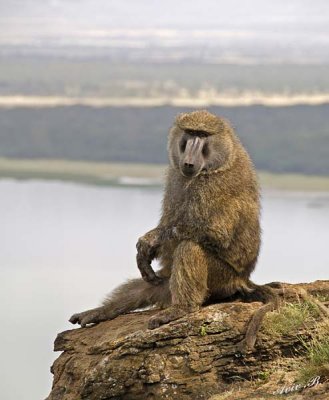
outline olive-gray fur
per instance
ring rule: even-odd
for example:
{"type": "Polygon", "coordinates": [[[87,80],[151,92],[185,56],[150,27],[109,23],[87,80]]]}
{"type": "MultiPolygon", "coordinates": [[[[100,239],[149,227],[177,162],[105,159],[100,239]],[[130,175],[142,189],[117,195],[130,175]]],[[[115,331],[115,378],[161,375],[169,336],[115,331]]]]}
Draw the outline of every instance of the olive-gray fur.
{"type": "Polygon", "coordinates": [[[256,265],[261,241],[259,188],[254,167],[247,152],[227,121],[204,110],[178,115],[169,135],[168,148],[170,163],[167,172],[161,219],[157,227],[140,238],[137,245],[138,251],[137,260],[143,279],[135,279],[125,283],[108,296],[101,307],[72,316],[70,322],[84,325],[114,318],[120,314],[149,306],[154,306],[164,309],[150,319],[149,328],[153,329],[195,310],[207,303],[223,300],[239,294],[244,295],[258,291],[262,300],[267,301],[269,296],[263,293],[249,278],[256,265]],[[154,274],[151,264],[152,258],[159,258],[161,269],[154,274]]]}

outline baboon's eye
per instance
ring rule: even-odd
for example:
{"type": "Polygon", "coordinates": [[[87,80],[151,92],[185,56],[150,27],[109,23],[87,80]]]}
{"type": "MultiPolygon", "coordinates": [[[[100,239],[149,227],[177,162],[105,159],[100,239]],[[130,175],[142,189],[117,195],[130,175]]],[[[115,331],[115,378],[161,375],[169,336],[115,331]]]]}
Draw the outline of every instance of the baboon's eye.
{"type": "Polygon", "coordinates": [[[204,157],[207,157],[209,154],[209,147],[207,143],[205,143],[202,149],[202,153],[204,157]]]}
{"type": "Polygon", "coordinates": [[[181,139],[183,140],[180,142],[180,151],[183,153],[185,151],[187,142],[185,139],[181,139]]]}

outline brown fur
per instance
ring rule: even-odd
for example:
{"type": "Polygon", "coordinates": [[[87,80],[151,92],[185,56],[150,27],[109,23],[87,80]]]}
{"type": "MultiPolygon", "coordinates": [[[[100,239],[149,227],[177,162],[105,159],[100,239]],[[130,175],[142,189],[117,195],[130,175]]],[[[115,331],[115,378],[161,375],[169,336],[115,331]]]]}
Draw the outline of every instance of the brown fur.
{"type": "MultiPolygon", "coordinates": [[[[205,303],[226,299],[238,294],[246,298],[258,297],[265,302],[271,299],[270,288],[264,289],[252,283],[249,278],[256,264],[260,246],[260,226],[259,222],[260,210],[258,184],[254,168],[247,153],[227,121],[205,111],[196,111],[179,115],[169,135],[168,150],[170,161],[167,176],[162,215],[158,226],[139,239],[137,246],[138,251],[137,262],[144,280],[140,279],[133,280],[116,289],[104,302],[103,306],[97,309],[74,315],[70,321],[74,323],[79,322],[83,327],[88,323],[111,319],[122,313],[152,305],[166,309],[151,318],[149,327],[154,328],[180,317],[188,312],[196,310],[205,303]],[[160,259],[161,269],[155,274],[151,266],[151,260],[156,257],[160,259]]],[[[252,321],[249,334],[256,335],[263,317],[261,311],[252,321]]]]}

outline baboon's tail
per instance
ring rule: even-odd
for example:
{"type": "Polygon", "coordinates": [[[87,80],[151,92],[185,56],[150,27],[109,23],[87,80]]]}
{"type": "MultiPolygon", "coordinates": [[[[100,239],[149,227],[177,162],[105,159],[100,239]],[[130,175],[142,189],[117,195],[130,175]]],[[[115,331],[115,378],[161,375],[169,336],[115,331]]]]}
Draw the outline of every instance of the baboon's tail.
{"type": "Polygon", "coordinates": [[[256,341],[258,332],[260,328],[264,318],[267,312],[272,311],[278,308],[279,304],[279,298],[273,289],[274,285],[257,285],[250,281],[249,280],[248,285],[249,290],[244,290],[241,294],[244,301],[250,302],[259,301],[264,303],[264,305],[254,312],[248,324],[244,340],[240,344],[240,350],[244,352],[248,349],[253,349],[256,341]]]}

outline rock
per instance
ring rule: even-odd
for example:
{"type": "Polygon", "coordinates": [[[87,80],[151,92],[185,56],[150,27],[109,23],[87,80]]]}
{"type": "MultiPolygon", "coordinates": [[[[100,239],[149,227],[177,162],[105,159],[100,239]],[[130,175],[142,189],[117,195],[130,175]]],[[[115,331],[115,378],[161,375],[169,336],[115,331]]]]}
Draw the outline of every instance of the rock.
{"type": "MultiPolygon", "coordinates": [[[[47,400],[112,399],[176,399],[180,400],[193,399],[232,400],[272,398],[309,399],[328,399],[329,383],[321,376],[321,382],[310,388],[293,392],[289,395],[271,395],[275,391],[284,387],[292,386],[298,369],[301,345],[299,337],[304,337],[306,341],[310,339],[310,332],[316,330],[318,321],[314,320],[306,326],[302,327],[298,333],[279,337],[270,337],[264,330],[260,331],[255,350],[243,356],[237,350],[237,345],[243,338],[246,327],[254,311],[258,309],[261,303],[250,303],[234,302],[217,304],[205,307],[199,311],[152,331],[147,329],[147,321],[156,311],[150,310],[122,315],[113,320],[89,327],[70,330],[59,334],[55,341],[55,351],[63,351],[54,363],[51,370],[54,375],[53,388],[47,400]]],[[[311,294],[318,294],[329,297],[329,281],[317,281],[310,284],[301,284],[295,285],[283,284],[285,301],[297,301],[293,290],[302,288],[311,294]]]]}

